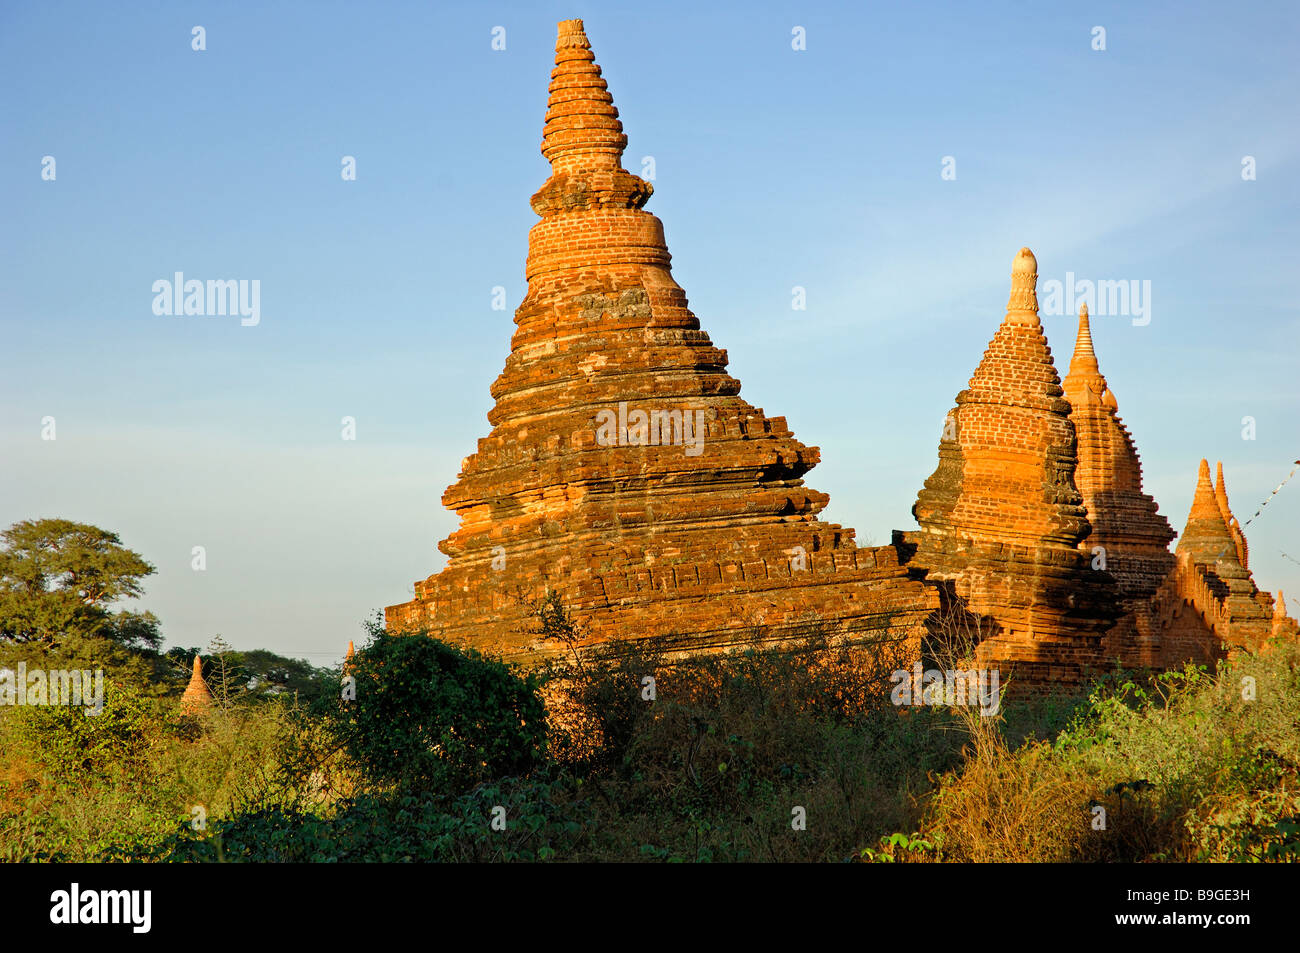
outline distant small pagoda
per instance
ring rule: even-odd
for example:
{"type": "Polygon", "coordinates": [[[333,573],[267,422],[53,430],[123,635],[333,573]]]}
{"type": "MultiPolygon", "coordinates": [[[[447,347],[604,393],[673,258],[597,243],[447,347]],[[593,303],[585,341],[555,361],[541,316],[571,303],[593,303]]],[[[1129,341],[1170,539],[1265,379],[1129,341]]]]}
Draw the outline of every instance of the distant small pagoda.
{"type": "Polygon", "coordinates": [[[191,677],[181,699],[180,706],[180,714],[191,715],[197,715],[210,709],[212,704],[212,696],[203,677],[200,657],[196,655],[193,661],[191,677]]]}

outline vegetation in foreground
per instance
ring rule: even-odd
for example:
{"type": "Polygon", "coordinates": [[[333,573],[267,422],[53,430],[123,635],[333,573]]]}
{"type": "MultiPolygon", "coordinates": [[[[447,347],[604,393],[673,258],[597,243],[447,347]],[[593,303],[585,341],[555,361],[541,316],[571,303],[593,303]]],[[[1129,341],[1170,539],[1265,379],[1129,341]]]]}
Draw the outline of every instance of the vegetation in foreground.
{"type": "MultiPolygon", "coordinates": [[[[434,633],[389,634],[376,622],[346,673],[261,651],[235,652],[217,638],[202,664],[213,702],[197,715],[182,715],[178,703],[195,649],[164,651],[157,618],[114,607],[138,596],[153,567],[99,527],[58,519],[23,521],[0,534],[0,703],[17,669],[104,671],[102,710],[91,716],[83,706],[0,704],[0,860],[293,861],[1292,861],[1300,852],[1300,646],[1279,643],[1211,673],[1194,667],[1153,677],[1116,672],[1079,697],[1010,701],[991,717],[972,707],[895,706],[892,674],[907,664],[889,641],[852,651],[816,635],[779,649],[765,648],[757,631],[750,649],[673,661],[633,642],[584,650],[582,634],[554,596],[534,607],[539,635],[555,641],[560,659],[525,671],[439,641],[434,633]]],[[[965,669],[972,634],[953,626],[932,650],[952,657],[939,667],[965,669]]]]}
{"type": "MultiPolygon", "coordinates": [[[[221,648],[208,663],[215,705],[197,718],[177,715],[177,680],[159,678],[152,649],[97,644],[109,676],[102,716],[59,707],[0,707],[0,858],[9,860],[300,861],[1288,861],[1300,855],[1300,650],[1281,645],[1212,673],[1193,668],[1144,679],[1118,672],[1081,697],[1006,704],[993,718],[970,708],[897,707],[890,702],[890,673],[899,666],[885,644],[862,656],[812,636],[800,645],[671,662],[630,645],[584,651],[561,605],[539,606],[539,623],[570,650],[561,661],[527,672],[438,641],[387,634],[375,622],[349,670],[312,670],[307,692],[268,692],[239,655],[221,648]]],[[[95,657],[85,644],[44,646],[52,661],[65,652],[95,657]]]]}

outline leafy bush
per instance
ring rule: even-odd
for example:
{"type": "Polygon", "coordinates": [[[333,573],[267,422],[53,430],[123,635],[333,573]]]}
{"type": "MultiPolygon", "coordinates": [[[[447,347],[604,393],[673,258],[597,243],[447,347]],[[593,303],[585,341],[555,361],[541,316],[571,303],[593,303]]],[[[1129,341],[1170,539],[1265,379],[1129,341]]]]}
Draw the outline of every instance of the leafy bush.
{"type": "Polygon", "coordinates": [[[356,654],[349,673],[355,680],[355,699],[329,705],[327,712],[342,746],[359,765],[376,788],[411,792],[459,793],[481,783],[528,772],[546,761],[546,710],[538,694],[538,676],[518,672],[473,650],[457,648],[421,633],[391,634],[371,623],[372,642],[356,654]]]}
{"type": "Polygon", "coordinates": [[[544,861],[569,852],[585,831],[586,803],[571,798],[564,786],[539,778],[487,784],[456,798],[408,794],[389,796],[364,795],[338,802],[330,812],[312,813],[273,808],[237,814],[198,833],[183,822],[162,842],[128,855],[123,859],[224,862],[391,862],[544,861]]]}
{"type": "Polygon", "coordinates": [[[1051,743],[1033,741],[1011,752],[997,737],[972,745],[960,771],[945,777],[928,805],[922,828],[939,847],[939,859],[1035,861],[1268,861],[1300,859],[1300,646],[1280,645],[1267,655],[1242,655],[1213,674],[1196,666],[1141,678],[1123,673],[1100,682],[1066,728],[1051,743]]]}
{"type": "Polygon", "coordinates": [[[574,653],[549,665],[546,692],[555,730],[552,751],[589,788],[596,819],[592,839],[579,856],[589,860],[659,859],[667,861],[842,860],[849,846],[920,819],[913,794],[927,786],[928,773],[957,763],[960,737],[940,728],[953,725],[948,714],[923,708],[902,712],[890,702],[891,675],[903,648],[889,643],[852,647],[835,644],[821,632],[773,648],[757,631],[748,647],[732,652],[672,660],[634,642],[607,644],[574,653]],[[792,829],[792,813],[798,806],[809,818],[806,831],[792,829]]]}
{"type": "Polygon", "coordinates": [[[84,780],[87,775],[102,774],[113,768],[137,769],[144,759],[150,745],[150,713],[134,688],[104,678],[103,710],[96,714],[79,705],[29,705],[16,708],[12,730],[15,741],[48,771],[64,778],[84,780]]]}

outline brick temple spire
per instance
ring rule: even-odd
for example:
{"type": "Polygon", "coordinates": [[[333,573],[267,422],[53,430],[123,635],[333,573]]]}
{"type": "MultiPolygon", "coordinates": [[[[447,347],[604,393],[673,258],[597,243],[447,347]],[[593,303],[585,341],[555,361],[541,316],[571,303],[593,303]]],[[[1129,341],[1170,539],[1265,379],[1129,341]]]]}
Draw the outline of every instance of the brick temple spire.
{"type": "Polygon", "coordinates": [[[1089,316],[1086,303],[1080,306],[1079,323],[1075,346],[1067,377],[1080,377],[1101,378],[1098,361],[1095,352],[1090,327],[1089,316]]]}
{"type": "Polygon", "coordinates": [[[895,547],[858,549],[852,530],[817,519],[830,497],[803,483],[820,452],[798,441],[785,422],[740,398],[741,383],[727,372],[727,351],[714,346],[675,280],[661,220],[643,208],[654,190],[619,164],[628,138],[580,20],[560,22],[541,148],[552,172],[530,201],[540,220],[529,230],[525,296],[517,309],[509,356],[491,389],[490,433],[480,441],[441,500],[458,518],[458,527],[439,544],[448,566],[414,585],[415,599],[385,610],[389,627],[436,625],[440,636],[517,658],[556,647],[537,638],[528,604],[555,592],[593,638],[675,636],[675,645],[718,646],[759,624],[777,638],[816,615],[833,630],[913,632],[938,598],[909,576],[895,547]]]}
{"type": "Polygon", "coordinates": [[[1103,642],[1104,656],[1135,667],[1157,664],[1163,650],[1160,625],[1151,618],[1151,600],[1177,562],[1168,547],[1176,533],[1159,511],[1154,499],[1143,491],[1141,466],[1133,439],[1118,414],[1117,401],[1098,365],[1086,304],[1080,308],[1078,331],[1070,368],[1062,384],[1077,437],[1078,462],[1073,479],[1082,496],[1091,530],[1079,547],[1116,580],[1118,602],[1125,613],[1103,642]]]}
{"type": "Polygon", "coordinates": [[[200,658],[197,654],[193,660],[191,678],[182,696],[180,709],[183,714],[196,714],[211,707],[212,697],[203,677],[200,658]]]}
{"type": "MultiPolygon", "coordinates": [[[[1082,496],[1091,531],[1079,547],[1087,554],[1104,554],[1106,569],[1117,581],[1121,601],[1129,612],[1141,612],[1176,562],[1168,547],[1176,533],[1159,511],[1154,499],[1143,491],[1141,466],[1133,439],[1117,413],[1117,401],[1100,370],[1091,332],[1086,304],[1080,308],[1078,332],[1070,368],[1062,384],[1077,437],[1078,464],[1073,479],[1082,496]]],[[[1134,666],[1149,663],[1151,647],[1139,650],[1134,629],[1121,635],[1133,644],[1110,646],[1108,657],[1118,655],[1134,666]]],[[[1149,631],[1143,619],[1143,634],[1149,631]]]]}
{"type": "Polygon", "coordinates": [[[1242,568],[1238,558],[1236,542],[1223,516],[1223,512],[1211,481],[1208,460],[1202,459],[1199,466],[1197,484],[1187,523],[1177,545],[1177,553],[1187,553],[1196,563],[1208,565],[1223,563],[1236,571],[1242,568]]]}
{"type": "Polygon", "coordinates": [[[1217,461],[1216,468],[1215,496],[1225,523],[1233,537],[1237,550],[1238,559],[1244,568],[1248,568],[1248,547],[1243,530],[1230,508],[1225,485],[1222,461],[1217,461]]]}
{"type": "Polygon", "coordinates": [[[550,85],[542,151],[556,173],[595,170],[615,170],[620,168],[623,150],[627,142],[618,113],[584,31],[582,19],[571,19],[558,23],[555,64],[550,85]]]}
{"type": "Polygon", "coordinates": [[[1283,591],[1279,589],[1274,600],[1271,629],[1271,633],[1274,638],[1288,638],[1295,639],[1300,637],[1300,628],[1297,624],[1296,619],[1289,618],[1283,591]]]}
{"type": "Polygon", "coordinates": [[[939,448],[939,464],[918,495],[913,511],[921,527],[915,563],[928,570],[928,579],[950,579],[972,613],[992,620],[998,633],[985,648],[986,663],[1021,665],[1021,680],[1030,685],[1080,677],[1083,670],[1099,663],[1100,635],[1114,618],[1114,581],[1093,570],[1079,546],[1090,532],[1081,494],[1074,483],[1076,437],[1070,413],[1037,312],[1037,263],[1031,250],[1022,247],[1013,262],[1007,313],[945,424],[939,448]]]}
{"type": "Polygon", "coordinates": [[[1042,325],[1038,316],[1038,305],[1036,293],[1037,271],[1036,257],[1028,247],[1021,247],[1013,263],[1011,289],[1004,322],[1036,327],[1042,325]]]}
{"type": "Polygon", "coordinates": [[[1072,482],[1075,437],[1053,360],[1037,314],[1036,261],[1031,250],[1022,247],[1014,260],[1007,313],[946,423],[940,447],[940,465],[921,492],[913,512],[935,541],[955,530],[971,539],[1036,545],[1041,541],[1073,549],[1088,532],[1080,497],[1072,482]]]}
{"type": "Polygon", "coordinates": [[[1189,560],[1202,572],[1221,601],[1225,614],[1219,635],[1229,650],[1243,649],[1256,650],[1271,635],[1273,614],[1265,606],[1268,597],[1258,590],[1250,572],[1239,559],[1237,540],[1224,516],[1219,499],[1211,482],[1208,460],[1202,459],[1199,466],[1197,486],[1186,526],[1176,548],[1178,556],[1189,560]]]}

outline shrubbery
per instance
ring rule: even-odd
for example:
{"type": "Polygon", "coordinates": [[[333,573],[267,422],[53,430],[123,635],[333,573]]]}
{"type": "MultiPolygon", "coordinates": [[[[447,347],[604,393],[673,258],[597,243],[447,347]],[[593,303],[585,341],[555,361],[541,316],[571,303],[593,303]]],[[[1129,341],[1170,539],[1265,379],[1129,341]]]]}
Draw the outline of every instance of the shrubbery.
{"type": "Polygon", "coordinates": [[[0,709],[0,859],[208,861],[840,861],[1224,861],[1296,859],[1300,850],[1300,650],[1293,646],[1242,659],[1214,674],[1193,668],[1149,678],[1118,674],[1097,684],[1086,697],[1004,702],[1000,715],[982,718],[975,709],[893,706],[889,675],[901,665],[901,647],[887,642],[847,649],[818,634],[774,650],[761,639],[732,653],[672,659],[631,640],[588,649],[562,606],[553,600],[538,609],[540,632],[559,641],[560,656],[529,673],[423,635],[390,635],[375,626],[347,672],[356,680],[356,699],[344,699],[339,672],[320,673],[322,689],[303,699],[214,685],[218,704],[197,719],[176,716],[176,683],[158,681],[153,663],[121,666],[129,677],[109,678],[103,716],[56,708],[0,709]]]}
{"type": "Polygon", "coordinates": [[[332,700],[326,715],[342,746],[375,785],[410,792],[460,793],[478,784],[513,775],[524,775],[544,762],[547,740],[546,711],[538,694],[538,676],[516,672],[469,649],[459,649],[420,633],[394,635],[371,623],[369,644],[357,654],[348,674],[355,679],[355,699],[332,700]]]}
{"type": "Polygon", "coordinates": [[[1120,675],[1100,682],[1070,724],[1051,741],[1032,741],[1011,750],[992,725],[979,726],[961,770],[943,778],[920,823],[932,850],[906,853],[907,859],[1019,861],[1251,861],[1300,859],[1300,646],[1276,645],[1267,655],[1242,657],[1213,674],[1192,666],[1145,679],[1120,675]]]}

